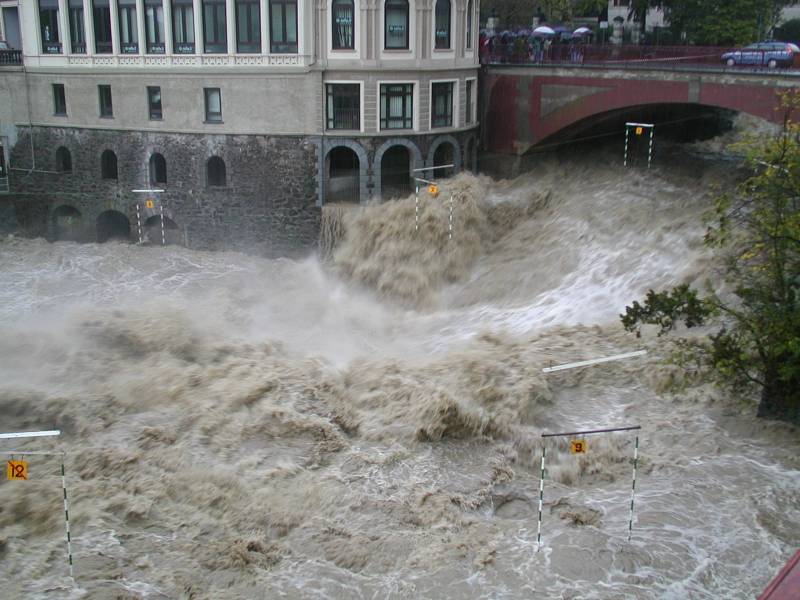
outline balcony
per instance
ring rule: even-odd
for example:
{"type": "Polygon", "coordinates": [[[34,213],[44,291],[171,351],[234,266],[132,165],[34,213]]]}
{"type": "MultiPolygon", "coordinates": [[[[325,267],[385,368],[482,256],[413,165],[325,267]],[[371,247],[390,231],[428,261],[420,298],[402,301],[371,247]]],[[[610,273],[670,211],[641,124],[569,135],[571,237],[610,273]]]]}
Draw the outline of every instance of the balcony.
{"type": "Polygon", "coordinates": [[[0,66],[21,66],[23,63],[22,54],[22,50],[0,50],[0,66]]]}

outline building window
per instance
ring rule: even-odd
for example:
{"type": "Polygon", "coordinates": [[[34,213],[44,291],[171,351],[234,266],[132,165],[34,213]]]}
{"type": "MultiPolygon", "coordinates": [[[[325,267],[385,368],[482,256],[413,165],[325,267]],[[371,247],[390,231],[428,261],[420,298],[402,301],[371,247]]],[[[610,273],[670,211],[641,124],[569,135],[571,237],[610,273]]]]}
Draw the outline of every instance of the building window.
{"type": "Polygon", "coordinates": [[[192,0],[173,0],[172,7],[173,35],[173,52],[177,54],[195,54],[194,20],[192,0]]]}
{"type": "Polygon", "coordinates": [[[435,49],[450,49],[451,9],[451,5],[450,0],[437,0],[435,7],[435,49]]]}
{"type": "Polygon", "coordinates": [[[117,158],[114,152],[110,150],[105,150],[101,156],[101,170],[102,178],[105,179],[118,180],[117,158]]]}
{"type": "Polygon", "coordinates": [[[472,31],[473,17],[473,4],[472,0],[468,0],[466,12],[466,48],[471,50],[472,46],[472,39],[473,35],[472,31]]]}
{"type": "Polygon", "coordinates": [[[85,31],[83,4],[83,0],[68,0],[71,49],[72,53],[79,54],[86,54],[85,31]]]}
{"type": "Polygon", "coordinates": [[[225,8],[225,0],[203,0],[203,15],[204,49],[204,53],[227,53],[227,30],[225,8]]]}
{"type": "Polygon", "coordinates": [[[469,125],[473,123],[473,90],[474,80],[465,80],[465,124],[469,125]]]}
{"type": "Polygon", "coordinates": [[[111,86],[109,85],[98,85],[99,98],[100,114],[101,117],[113,117],[113,108],[111,86]]]}
{"type": "Polygon", "coordinates": [[[260,2],[257,0],[236,0],[237,53],[257,53],[261,51],[260,18],[260,2]]]}
{"type": "Polygon", "coordinates": [[[209,159],[207,163],[207,183],[209,187],[222,187],[226,186],[226,167],[224,161],[219,157],[214,156],[209,159]]]}
{"type": "Polygon", "coordinates": [[[95,42],[95,51],[99,54],[112,53],[111,16],[110,11],[109,0],[93,0],[93,18],[95,42]]]}
{"type": "Polygon", "coordinates": [[[67,113],[64,84],[52,84],[54,103],[54,115],[59,116],[66,116],[67,113]]]}
{"type": "Polygon", "coordinates": [[[162,120],[162,108],[161,91],[160,87],[151,86],[147,87],[149,118],[151,120],[162,120]]]}
{"type": "Polygon", "coordinates": [[[270,0],[270,18],[271,44],[270,51],[273,53],[298,53],[297,34],[297,4],[296,0],[270,0]]]}
{"type": "Polygon", "coordinates": [[[451,127],[453,124],[453,82],[446,82],[442,83],[432,83],[432,107],[431,116],[432,120],[431,127],[451,127]]]}
{"type": "Polygon", "coordinates": [[[56,170],[59,172],[63,172],[67,173],[72,172],[71,154],[67,148],[62,146],[57,149],[56,154],[56,170]]]}
{"type": "Polygon", "coordinates": [[[409,5],[407,0],[386,0],[385,5],[385,49],[409,49],[409,5]]]}
{"type": "Polygon", "coordinates": [[[165,54],[165,48],[164,21],[162,0],[145,0],[144,9],[146,44],[146,50],[148,54],[165,54]]]}
{"type": "Polygon", "coordinates": [[[118,13],[120,44],[120,52],[124,54],[137,54],[139,50],[136,8],[136,0],[118,0],[118,13]]]}
{"type": "Polygon", "coordinates": [[[413,84],[382,84],[380,87],[380,129],[413,129],[413,84]]]}
{"type": "Polygon", "coordinates": [[[333,0],[332,9],[332,22],[333,40],[332,47],[334,50],[345,49],[354,49],[354,0],[333,0]]]}
{"type": "Polygon", "coordinates": [[[150,181],[151,185],[162,184],[162,185],[167,183],[167,168],[165,159],[161,153],[153,153],[150,158],[149,165],[150,181]]]}
{"type": "Polygon", "coordinates": [[[327,84],[327,129],[360,130],[360,84],[327,84]]]}
{"type": "Polygon", "coordinates": [[[59,35],[59,21],[58,0],[39,0],[39,13],[42,47],[43,54],[56,54],[61,53],[61,47],[59,35]]]}
{"type": "Polygon", "coordinates": [[[206,121],[208,123],[222,123],[221,97],[221,93],[219,88],[204,88],[206,121]]]}

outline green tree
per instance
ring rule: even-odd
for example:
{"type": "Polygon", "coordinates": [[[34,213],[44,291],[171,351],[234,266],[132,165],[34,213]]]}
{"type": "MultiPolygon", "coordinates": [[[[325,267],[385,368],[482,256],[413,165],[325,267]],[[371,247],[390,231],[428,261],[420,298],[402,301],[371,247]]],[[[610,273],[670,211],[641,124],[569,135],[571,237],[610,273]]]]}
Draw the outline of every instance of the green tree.
{"type": "Polygon", "coordinates": [[[666,11],[671,28],[675,31],[685,33],[688,41],[698,44],[719,45],[747,44],[767,37],[779,21],[782,8],[793,0],[663,0],[662,4],[666,11]]]}
{"type": "Polygon", "coordinates": [[[706,243],[718,249],[724,258],[726,281],[731,285],[733,296],[726,299],[716,292],[702,298],[686,284],[663,292],[650,291],[642,304],[634,302],[621,317],[624,328],[639,333],[642,324],[660,325],[660,336],[682,321],[689,327],[707,324],[717,324],[717,331],[709,336],[709,344],[699,346],[700,352],[721,383],[740,390],[747,385],[760,388],[759,416],[782,419],[800,423],[800,257],[800,126],[790,119],[800,108],[800,92],[785,96],[786,119],[780,136],[752,140],[746,145],[747,159],[755,174],[745,181],[734,194],[724,194],[717,200],[715,214],[706,236],[706,243]]]}

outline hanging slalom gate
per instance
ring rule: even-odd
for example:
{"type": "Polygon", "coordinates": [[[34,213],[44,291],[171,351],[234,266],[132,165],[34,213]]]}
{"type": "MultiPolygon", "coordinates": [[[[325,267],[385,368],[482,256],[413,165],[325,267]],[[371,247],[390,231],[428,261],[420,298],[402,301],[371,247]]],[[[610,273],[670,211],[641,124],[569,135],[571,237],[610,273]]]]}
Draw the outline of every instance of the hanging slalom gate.
{"type": "MultiPolygon", "coordinates": [[[[64,510],[68,568],[70,578],[74,580],[74,572],[73,557],[71,549],[71,535],[69,519],[69,506],[66,482],[65,465],[66,452],[61,451],[11,450],[2,450],[0,453],[8,457],[6,464],[6,476],[8,481],[26,481],[33,476],[28,469],[28,462],[23,458],[30,456],[53,456],[60,457],[60,474],[62,489],[64,510]],[[15,457],[22,457],[18,461],[15,457]]],[[[0,433],[0,440],[7,439],[20,439],[27,438],[59,436],[61,432],[57,430],[49,430],[46,431],[0,433]]]]}
{"type": "MultiPolygon", "coordinates": [[[[612,428],[546,434],[542,434],[543,441],[540,472],[537,539],[537,551],[541,549],[542,519],[544,491],[546,448],[543,439],[558,437],[571,437],[576,439],[571,440],[571,453],[576,454],[583,454],[587,452],[587,444],[584,440],[575,436],[581,436],[626,431],[641,431],[641,425],[612,428]]],[[[628,543],[631,539],[634,505],[634,499],[638,458],[639,436],[637,432],[634,444],[633,468],[628,527],[628,543]]]]}
{"type": "MultiPolygon", "coordinates": [[[[537,540],[537,552],[541,549],[544,488],[545,472],[546,447],[544,443],[546,438],[563,437],[573,437],[570,444],[572,454],[584,454],[587,450],[586,441],[575,437],[578,436],[627,431],[641,431],[641,425],[629,426],[547,434],[542,434],[542,451],[540,469],[537,540]]],[[[548,373],[589,366],[647,355],[647,350],[641,350],[611,356],[581,361],[543,368],[543,373],[548,373]]],[[[632,529],[639,445],[639,436],[637,432],[634,443],[633,465],[627,539],[629,543],[632,535],[632,529]]]]}
{"type": "MultiPolygon", "coordinates": [[[[418,232],[419,228],[420,202],[419,198],[420,186],[420,181],[428,186],[428,193],[434,198],[438,196],[439,192],[439,186],[437,182],[414,176],[415,184],[415,232],[418,232]]],[[[449,197],[448,208],[448,240],[451,241],[453,237],[454,211],[453,198],[452,192],[449,197]]],[[[450,168],[456,166],[453,164],[439,166],[414,169],[412,172],[421,172],[432,170],[450,168]]]]}
{"type": "Polygon", "coordinates": [[[624,167],[627,167],[629,160],[629,138],[630,130],[633,128],[636,139],[644,135],[645,130],[649,130],[649,139],[647,155],[647,161],[648,169],[650,169],[652,158],[654,131],[654,124],[650,124],[630,122],[626,122],[625,127],[624,167]]]}

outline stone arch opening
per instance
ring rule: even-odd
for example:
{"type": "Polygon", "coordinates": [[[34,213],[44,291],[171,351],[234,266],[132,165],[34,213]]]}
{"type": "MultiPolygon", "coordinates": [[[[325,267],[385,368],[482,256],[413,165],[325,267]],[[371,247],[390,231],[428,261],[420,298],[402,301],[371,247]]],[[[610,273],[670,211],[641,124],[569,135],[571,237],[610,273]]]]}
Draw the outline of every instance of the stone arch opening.
{"type": "Polygon", "coordinates": [[[165,185],[167,182],[167,168],[166,161],[163,155],[159,153],[153,153],[150,158],[149,163],[149,173],[151,186],[160,184],[165,185]]]}
{"type": "Polygon", "coordinates": [[[226,165],[222,158],[215,156],[211,156],[207,162],[207,185],[210,187],[225,187],[227,182],[226,165]]]}
{"type": "Polygon", "coordinates": [[[381,180],[381,198],[385,200],[405,197],[413,191],[413,187],[411,153],[405,145],[395,145],[386,150],[380,160],[381,180]]]}
{"type": "Polygon", "coordinates": [[[82,230],[82,216],[79,210],[72,206],[68,205],[61,205],[54,210],[52,216],[53,230],[53,241],[80,241],[82,230]]]}
{"type": "Polygon", "coordinates": [[[455,147],[449,142],[442,142],[436,149],[433,156],[433,167],[439,167],[433,169],[433,179],[441,179],[449,177],[454,173],[454,167],[443,167],[443,165],[453,165],[455,162],[455,147]]]}
{"type": "Polygon", "coordinates": [[[118,166],[116,154],[111,150],[105,150],[101,156],[101,174],[103,179],[118,180],[118,166]]]}
{"type": "Polygon", "coordinates": [[[106,210],[97,217],[96,224],[97,243],[104,243],[110,239],[129,241],[131,230],[129,219],[121,212],[114,210],[106,210]]]}
{"type": "Polygon", "coordinates": [[[143,225],[143,233],[144,241],[156,245],[160,245],[165,241],[167,245],[177,244],[181,243],[181,236],[179,228],[176,222],[164,214],[163,221],[163,235],[162,232],[162,223],[160,214],[155,214],[146,219],[143,225]]]}
{"type": "Polygon", "coordinates": [[[359,157],[353,149],[345,146],[336,146],[326,156],[326,199],[327,203],[345,202],[360,203],[360,172],[361,166],[359,157]]]}
{"type": "Polygon", "coordinates": [[[56,170],[65,173],[72,173],[72,160],[70,151],[66,147],[62,146],[57,149],[55,157],[56,161],[56,170]]]}

